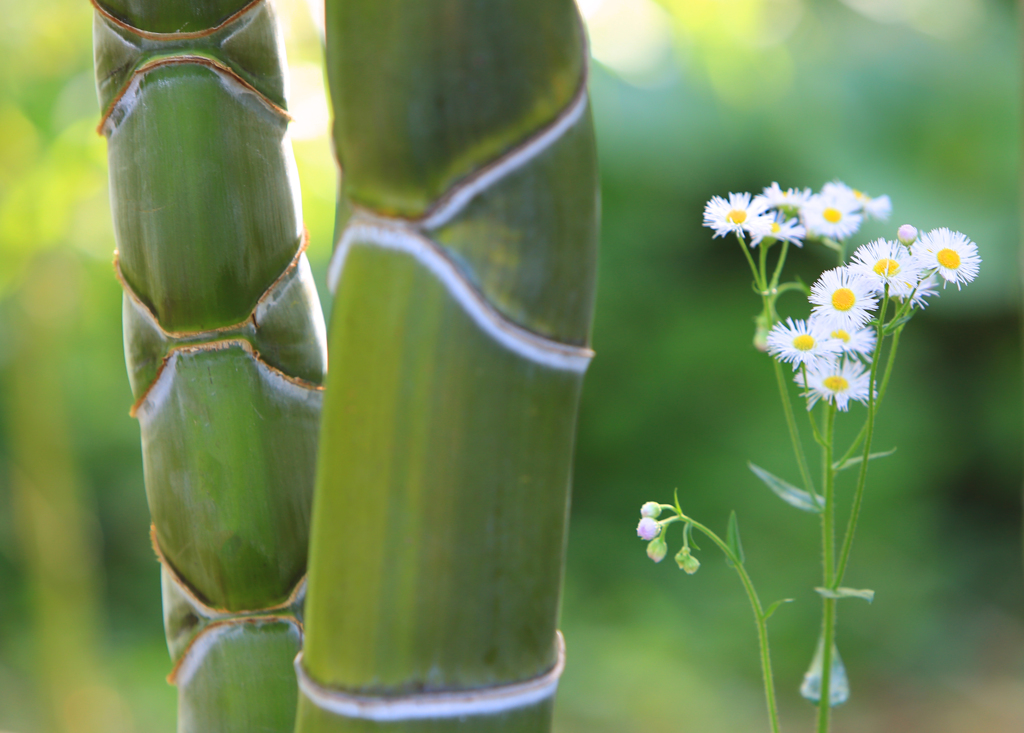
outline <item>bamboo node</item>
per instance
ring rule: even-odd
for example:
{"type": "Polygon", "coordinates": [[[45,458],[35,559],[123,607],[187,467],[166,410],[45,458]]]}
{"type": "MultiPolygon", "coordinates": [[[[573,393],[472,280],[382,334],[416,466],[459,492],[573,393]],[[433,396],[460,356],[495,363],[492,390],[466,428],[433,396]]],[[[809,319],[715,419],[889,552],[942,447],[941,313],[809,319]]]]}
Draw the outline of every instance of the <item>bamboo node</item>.
{"type": "Polygon", "coordinates": [[[318,708],[344,717],[371,720],[380,722],[490,715],[536,704],[554,695],[565,664],[565,648],[564,639],[560,631],[556,631],[557,660],[552,669],[542,675],[526,681],[456,692],[434,692],[392,697],[355,695],[324,687],[312,679],[302,664],[302,651],[297,655],[294,664],[301,693],[318,708]]]}

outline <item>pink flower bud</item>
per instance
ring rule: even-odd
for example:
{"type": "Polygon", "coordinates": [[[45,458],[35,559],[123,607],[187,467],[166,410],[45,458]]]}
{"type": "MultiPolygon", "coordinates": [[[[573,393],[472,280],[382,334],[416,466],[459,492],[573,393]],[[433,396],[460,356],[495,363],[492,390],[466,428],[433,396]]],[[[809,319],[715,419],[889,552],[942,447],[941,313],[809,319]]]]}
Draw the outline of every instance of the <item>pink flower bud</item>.
{"type": "Polygon", "coordinates": [[[911,225],[906,224],[899,227],[897,234],[899,241],[904,245],[909,246],[915,242],[918,236],[918,230],[911,225]]]}
{"type": "Polygon", "coordinates": [[[651,541],[660,534],[661,530],[659,523],[652,518],[648,517],[644,517],[640,521],[637,527],[637,536],[646,541],[651,541]]]}

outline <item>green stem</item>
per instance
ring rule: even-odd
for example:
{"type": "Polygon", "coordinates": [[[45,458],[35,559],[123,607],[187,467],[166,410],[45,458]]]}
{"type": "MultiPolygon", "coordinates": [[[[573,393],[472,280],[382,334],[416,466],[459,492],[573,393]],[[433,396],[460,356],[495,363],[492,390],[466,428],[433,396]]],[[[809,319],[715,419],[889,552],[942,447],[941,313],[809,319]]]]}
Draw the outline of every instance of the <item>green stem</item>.
{"type": "MultiPolygon", "coordinates": [[[[835,511],[834,483],[835,473],[832,460],[836,406],[829,402],[825,412],[825,439],[823,445],[823,477],[825,506],[822,515],[823,574],[825,587],[831,588],[834,576],[835,529],[834,525],[835,511]]],[[[831,672],[831,655],[834,642],[835,622],[835,599],[823,598],[823,662],[818,715],[818,733],[827,733],[829,727],[831,672]]]]}
{"type": "Polygon", "coordinates": [[[774,270],[770,284],[768,288],[769,291],[774,291],[776,288],[787,257],[789,242],[785,240],[782,243],[779,257],[774,270]]]}
{"type": "MultiPolygon", "coordinates": [[[[869,390],[868,413],[862,460],[859,468],[858,479],[854,494],[853,504],[844,538],[835,580],[836,587],[841,582],[849,559],[864,492],[877,406],[875,392],[875,383],[882,336],[883,324],[888,304],[888,287],[886,287],[881,310],[879,316],[876,348],[873,354],[869,380],[869,390]]],[[[890,351],[886,372],[886,379],[891,368],[897,342],[895,336],[893,346],[890,351]]],[[[833,585],[825,585],[829,588],[834,589],[833,585]]]]}
{"type": "Polygon", "coordinates": [[[824,598],[823,603],[823,636],[824,642],[822,660],[822,673],[817,722],[817,733],[828,733],[830,723],[831,697],[830,691],[831,683],[832,652],[834,642],[836,619],[836,599],[824,598]]]}
{"type": "Polygon", "coordinates": [[[758,257],[759,266],[760,284],[763,290],[767,290],[767,254],[768,248],[763,241],[758,245],[759,253],[759,259],[758,257]]]}
{"type": "Polygon", "coordinates": [[[799,435],[785,378],[780,361],[773,359],[774,368],[788,428],[794,451],[805,489],[813,496],[817,496],[799,435]]]}
{"type": "MultiPolygon", "coordinates": [[[[815,441],[821,446],[825,447],[825,440],[820,431],[811,410],[810,399],[809,393],[807,393],[806,399],[808,406],[807,413],[809,421],[811,425],[815,441]]],[[[801,364],[801,370],[803,378],[804,389],[808,390],[808,384],[807,373],[805,364],[801,364]]]]}
{"type": "Polygon", "coordinates": [[[747,594],[756,620],[766,701],[772,733],[779,733],[780,729],[772,670],[766,618],[761,603],[751,580],[740,560],[726,543],[713,531],[685,515],[677,508],[680,520],[687,522],[708,537],[722,550],[737,572],[747,594]]]}
{"type": "Polygon", "coordinates": [[[756,285],[759,291],[763,291],[765,288],[759,274],[758,269],[750,252],[744,237],[739,232],[736,235],[738,241],[751,269],[756,285]]]}
{"type": "MultiPolygon", "coordinates": [[[[894,331],[885,369],[877,395],[874,400],[874,411],[877,412],[886,393],[894,362],[901,334],[905,326],[900,326],[894,331]]],[[[866,419],[864,425],[842,458],[838,461],[838,465],[843,465],[851,457],[867,434],[868,423],[866,419]]],[[[876,346],[876,353],[880,349],[876,346]]]]}

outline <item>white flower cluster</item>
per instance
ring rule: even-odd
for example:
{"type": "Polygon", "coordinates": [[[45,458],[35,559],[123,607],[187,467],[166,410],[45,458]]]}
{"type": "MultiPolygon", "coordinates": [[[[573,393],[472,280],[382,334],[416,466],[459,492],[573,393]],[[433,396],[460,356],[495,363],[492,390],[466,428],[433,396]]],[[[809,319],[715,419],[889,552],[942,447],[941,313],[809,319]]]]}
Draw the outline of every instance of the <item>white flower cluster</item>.
{"type": "Polygon", "coordinates": [[[773,241],[787,241],[801,247],[803,238],[812,237],[845,240],[859,229],[865,215],[878,219],[887,219],[891,211],[891,204],[888,196],[873,198],[836,180],[825,185],[817,195],[809,189],[782,189],[777,182],[765,188],[761,194],[752,197],[749,193],[730,193],[728,200],[715,195],[705,207],[703,224],[715,230],[716,237],[734,233],[742,237],[749,232],[751,246],[756,246],[766,239],[773,241]]]}
{"type": "Polygon", "coordinates": [[[811,408],[820,398],[832,402],[841,410],[846,410],[851,400],[868,402],[870,389],[867,363],[871,360],[877,340],[875,329],[868,325],[885,294],[909,309],[925,307],[927,296],[936,295],[940,276],[946,283],[966,284],[976,277],[981,262],[976,245],[963,234],[940,228],[918,237],[916,229],[905,224],[899,231],[899,241],[877,240],[859,247],[853,254],[849,265],[825,271],[810,289],[811,317],[806,321],[789,319],[774,326],[767,336],[767,350],[776,358],[801,370],[795,379],[804,389],[811,408]]]}

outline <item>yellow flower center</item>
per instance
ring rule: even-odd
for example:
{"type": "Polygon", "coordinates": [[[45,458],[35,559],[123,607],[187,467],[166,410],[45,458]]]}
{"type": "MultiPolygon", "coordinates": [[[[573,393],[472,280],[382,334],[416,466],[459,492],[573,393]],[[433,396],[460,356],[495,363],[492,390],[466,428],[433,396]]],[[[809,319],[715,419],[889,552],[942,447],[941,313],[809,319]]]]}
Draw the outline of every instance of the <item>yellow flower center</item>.
{"type": "Polygon", "coordinates": [[[939,251],[936,256],[939,264],[945,268],[950,269],[957,269],[960,267],[961,261],[959,254],[953,250],[948,248],[946,248],[939,251]]]}
{"type": "Polygon", "coordinates": [[[830,223],[835,224],[841,221],[842,217],[842,213],[838,210],[832,207],[826,207],[823,212],[823,218],[830,223]]]}
{"type": "Polygon", "coordinates": [[[772,222],[771,227],[771,232],[772,234],[776,234],[781,230],[781,226],[776,222],[772,222]]]}
{"type": "Polygon", "coordinates": [[[815,340],[812,336],[805,334],[797,335],[793,340],[793,345],[797,350],[804,351],[808,351],[814,348],[815,344],[815,340]]]}
{"type": "Polygon", "coordinates": [[[876,264],[873,269],[873,270],[877,275],[885,277],[891,277],[898,273],[900,266],[898,262],[889,258],[881,258],[876,264]]]}
{"type": "Polygon", "coordinates": [[[841,311],[848,311],[855,305],[856,297],[852,290],[848,288],[839,288],[832,294],[832,304],[835,309],[841,311]]]}
{"type": "Polygon", "coordinates": [[[830,335],[834,338],[842,340],[844,343],[848,343],[852,337],[848,334],[845,330],[839,329],[840,330],[833,331],[830,335]]]}
{"type": "Polygon", "coordinates": [[[822,381],[825,388],[833,392],[841,392],[847,390],[849,386],[848,382],[843,376],[829,376],[822,381]]]}
{"type": "Polygon", "coordinates": [[[868,198],[864,193],[858,190],[854,189],[853,188],[853,193],[855,197],[859,200],[863,200],[867,198],[868,198]]]}
{"type": "Polygon", "coordinates": [[[729,213],[726,218],[729,221],[735,224],[743,224],[747,217],[746,211],[733,209],[729,213]]]}

